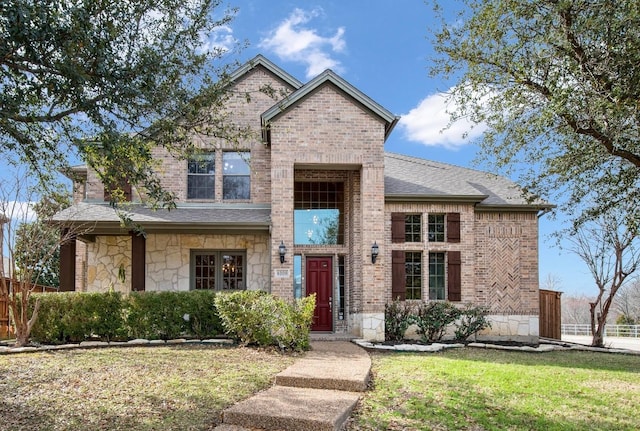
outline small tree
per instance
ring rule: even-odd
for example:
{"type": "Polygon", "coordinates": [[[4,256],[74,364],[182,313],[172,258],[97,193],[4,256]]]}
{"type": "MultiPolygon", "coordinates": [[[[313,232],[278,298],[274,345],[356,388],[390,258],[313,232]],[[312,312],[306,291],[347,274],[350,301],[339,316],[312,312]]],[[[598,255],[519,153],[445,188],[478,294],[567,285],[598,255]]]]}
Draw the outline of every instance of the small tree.
{"type": "Polygon", "coordinates": [[[611,212],[600,217],[597,221],[585,224],[576,230],[570,238],[572,245],[571,250],[575,253],[585,262],[593,276],[599,291],[594,301],[590,303],[590,320],[593,346],[603,346],[604,329],[609,312],[617,292],[637,269],[640,264],[640,248],[638,242],[638,226],[625,223],[626,218],[620,213],[611,212]]]}
{"type": "Polygon", "coordinates": [[[45,196],[38,193],[28,176],[18,172],[11,180],[0,181],[0,214],[4,215],[4,224],[2,228],[2,246],[0,250],[0,297],[7,302],[16,337],[16,346],[23,346],[27,344],[33,326],[37,319],[40,303],[38,299],[35,300],[33,310],[29,309],[29,300],[31,295],[37,288],[36,284],[40,284],[51,275],[51,264],[59,254],[60,245],[73,240],[80,232],[78,228],[66,230],[61,235],[56,225],[48,223],[49,219],[65,200],[61,192],[45,196]]]}
{"type": "Polygon", "coordinates": [[[50,219],[57,212],[71,205],[71,200],[68,192],[52,191],[47,196],[42,196],[40,201],[33,204],[31,208],[35,212],[36,220],[29,222],[20,223],[17,227],[15,241],[15,263],[17,267],[30,272],[32,277],[31,283],[54,287],[59,287],[60,253],[60,235],[57,229],[53,229],[42,221],[50,219]],[[40,247],[33,247],[34,243],[44,244],[40,247]],[[51,256],[48,255],[49,250],[53,250],[51,256]]]}
{"type": "Polygon", "coordinates": [[[574,296],[568,295],[570,296],[563,296],[561,305],[562,309],[561,315],[562,315],[562,324],[587,324],[590,320],[590,308],[589,304],[593,302],[593,298],[589,298],[584,295],[574,296]]]}
{"type": "Polygon", "coordinates": [[[638,324],[640,321],[640,280],[636,279],[635,281],[622,287],[614,301],[613,307],[620,315],[620,319],[624,319],[626,323],[619,323],[622,324],[638,324]]]}

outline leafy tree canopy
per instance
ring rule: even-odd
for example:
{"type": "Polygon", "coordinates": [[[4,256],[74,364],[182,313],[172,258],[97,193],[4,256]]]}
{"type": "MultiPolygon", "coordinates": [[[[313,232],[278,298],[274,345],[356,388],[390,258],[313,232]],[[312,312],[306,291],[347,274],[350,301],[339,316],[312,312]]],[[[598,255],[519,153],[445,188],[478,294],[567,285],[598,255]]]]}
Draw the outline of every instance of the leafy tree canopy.
{"type": "Polygon", "coordinates": [[[457,80],[451,95],[460,107],[453,117],[466,116],[489,127],[481,142],[483,158],[498,168],[512,171],[517,167],[520,171],[522,184],[534,196],[541,196],[563,203],[562,207],[572,219],[575,227],[611,209],[622,210],[626,215],[626,224],[631,227],[640,219],[640,4],[635,0],[464,0],[459,16],[451,20],[434,0],[442,25],[435,33],[434,43],[438,57],[432,70],[433,74],[457,80]]]}
{"type": "Polygon", "coordinates": [[[192,133],[239,140],[244,132],[229,126],[220,107],[225,97],[225,68],[213,64],[226,53],[226,48],[215,44],[216,36],[225,31],[235,11],[218,12],[221,0],[7,0],[0,3],[0,152],[17,154],[45,184],[54,171],[68,171],[74,157],[78,157],[95,169],[105,184],[118,186],[124,177],[145,191],[151,203],[172,204],[173,196],[164,191],[153,173],[152,145],[160,145],[177,155],[183,155],[193,147],[192,133]]]}

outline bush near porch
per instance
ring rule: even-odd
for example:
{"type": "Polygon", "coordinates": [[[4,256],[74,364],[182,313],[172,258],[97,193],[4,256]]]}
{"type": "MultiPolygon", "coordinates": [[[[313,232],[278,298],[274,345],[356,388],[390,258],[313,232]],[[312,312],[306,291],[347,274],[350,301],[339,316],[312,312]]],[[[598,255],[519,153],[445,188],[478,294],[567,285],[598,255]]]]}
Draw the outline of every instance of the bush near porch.
{"type": "MultiPolygon", "coordinates": [[[[43,344],[55,344],[78,343],[86,340],[121,341],[138,338],[153,339],[197,338],[201,339],[210,338],[226,334],[246,344],[265,346],[276,346],[284,349],[305,350],[309,344],[309,333],[315,302],[313,297],[291,304],[266,292],[250,291],[234,292],[230,294],[217,294],[213,291],[202,290],[183,292],[134,292],[124,295],[118,292],[96,293],[85,293],[73,292],[38,295],[41,304],[38,317],[31,334],[31,341],[43,344]]],[[[35,302],[35,294],[30,303],[33,308],[35,302]]]]}
{"type": "Polygon", "coordinates": [[[395,300],[385,305],[385,340],[394,342],[404,340],[407,329],[414,323],[417,327],[417,331],[423,343],[432,343],[442,340],[448,327],[455,327],[454,336],[456,341],[465,341],[470,337],[485,329],[490,328],[491,324],[487,317],[489,310],[485,307],[469,305],[461,308],[449,302],[444,301],[412,302],[395,300]]]}
{"type": "MultiPolygon", "coordinates": [[[[83,293],[73,292],[38,295],[41,303],[39,314],[31,335],[32,341],[44,344],[54,344],[75,343],[87,340],[116,341],[138,338],[158,339],[187,338],[210,338],[224,333],[214,303],[215,292],[211,291],[190,291],[188,292],[135,292],[125,295],[118,292],[96,293],[83,293]]],[[[35,297],[31,296],[31,303],[35,303],[35,297]]]]}

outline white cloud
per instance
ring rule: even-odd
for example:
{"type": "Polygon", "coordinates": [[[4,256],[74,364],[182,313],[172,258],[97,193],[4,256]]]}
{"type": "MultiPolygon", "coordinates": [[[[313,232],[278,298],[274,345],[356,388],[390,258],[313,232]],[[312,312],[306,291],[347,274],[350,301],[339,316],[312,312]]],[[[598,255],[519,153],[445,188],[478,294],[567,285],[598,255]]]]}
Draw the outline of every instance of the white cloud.
{"type": "Polygon", "coordinates": [[[219,26],[212,32],[208,34],[200,34],[200,45],[198,48],[198,53],[216,53],[223,54],[229,52],[237,44],[237,40],[233,35],[233,31],[231,27],[227,26],[219,26]]]}
{"type": "Polygon", "coordinates": [[[450,125],[450,113],[456,111],[456,106],[454,102],[449,100],[447,93],[437,93],[428,96],[415,107],[401,117],[399,124],[408,140],[421,143],[427,146],[440,146],[452,149],[456,149],[469,143],[482,134],[486,130],[486,126],[482,124],[476,124],[465,118],[460,119],[450,125]]]}
{"type": "Polygon", "coordinates": [[[4,215],[8,219],[12,221],[12,223],[32,222],[36,219],[36,215],[33,209],[33,202],[15,201],[0,201],[0,219],[4,215]]]}
{"type": "Polygon", "coordinates": [[[292,13],[264,38],[260,42],[259,47],[273,52],[282,60],[301,63],[306,65],[306,78],[312,78],[326,69],[331,69],[342,74],[343,69],[339,61],[335,59],[332,55],[344,52],[346,48],[344,37],[345,29],[341,26],[332,37],[324,37],[318,34],[318,30],[303,26],[322,14],[322,9],[307,11],[297,8],[292,13]]]}

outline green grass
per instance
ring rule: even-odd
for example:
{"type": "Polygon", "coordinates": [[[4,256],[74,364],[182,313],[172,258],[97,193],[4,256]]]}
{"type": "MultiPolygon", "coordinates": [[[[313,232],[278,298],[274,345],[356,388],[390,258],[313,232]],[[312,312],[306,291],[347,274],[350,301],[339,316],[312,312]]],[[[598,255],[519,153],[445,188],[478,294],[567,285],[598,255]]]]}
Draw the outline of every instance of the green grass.
{"type": "Polygon", "coordinates": [[[272,384],[275,374],[290,365],[294,358],[273,352],[243,348],[227,348],[202,346],[111,348],[88,350],[60,351],[0,356],[0,430],[212,430],[221,420],[221,412],[227,407],[272,384]]]}
{"type": "Polygon", "coordinates": [[[374,379],[374,389],[365,396],[349,425],[348,430],[628,430],[640,430],[640,356],[630,356],[601,353],[572,351],[537,354],[477,349],[453,349],[437,354],[418,354],[414,353],[394,354],[372,354],[374,379]]]}

